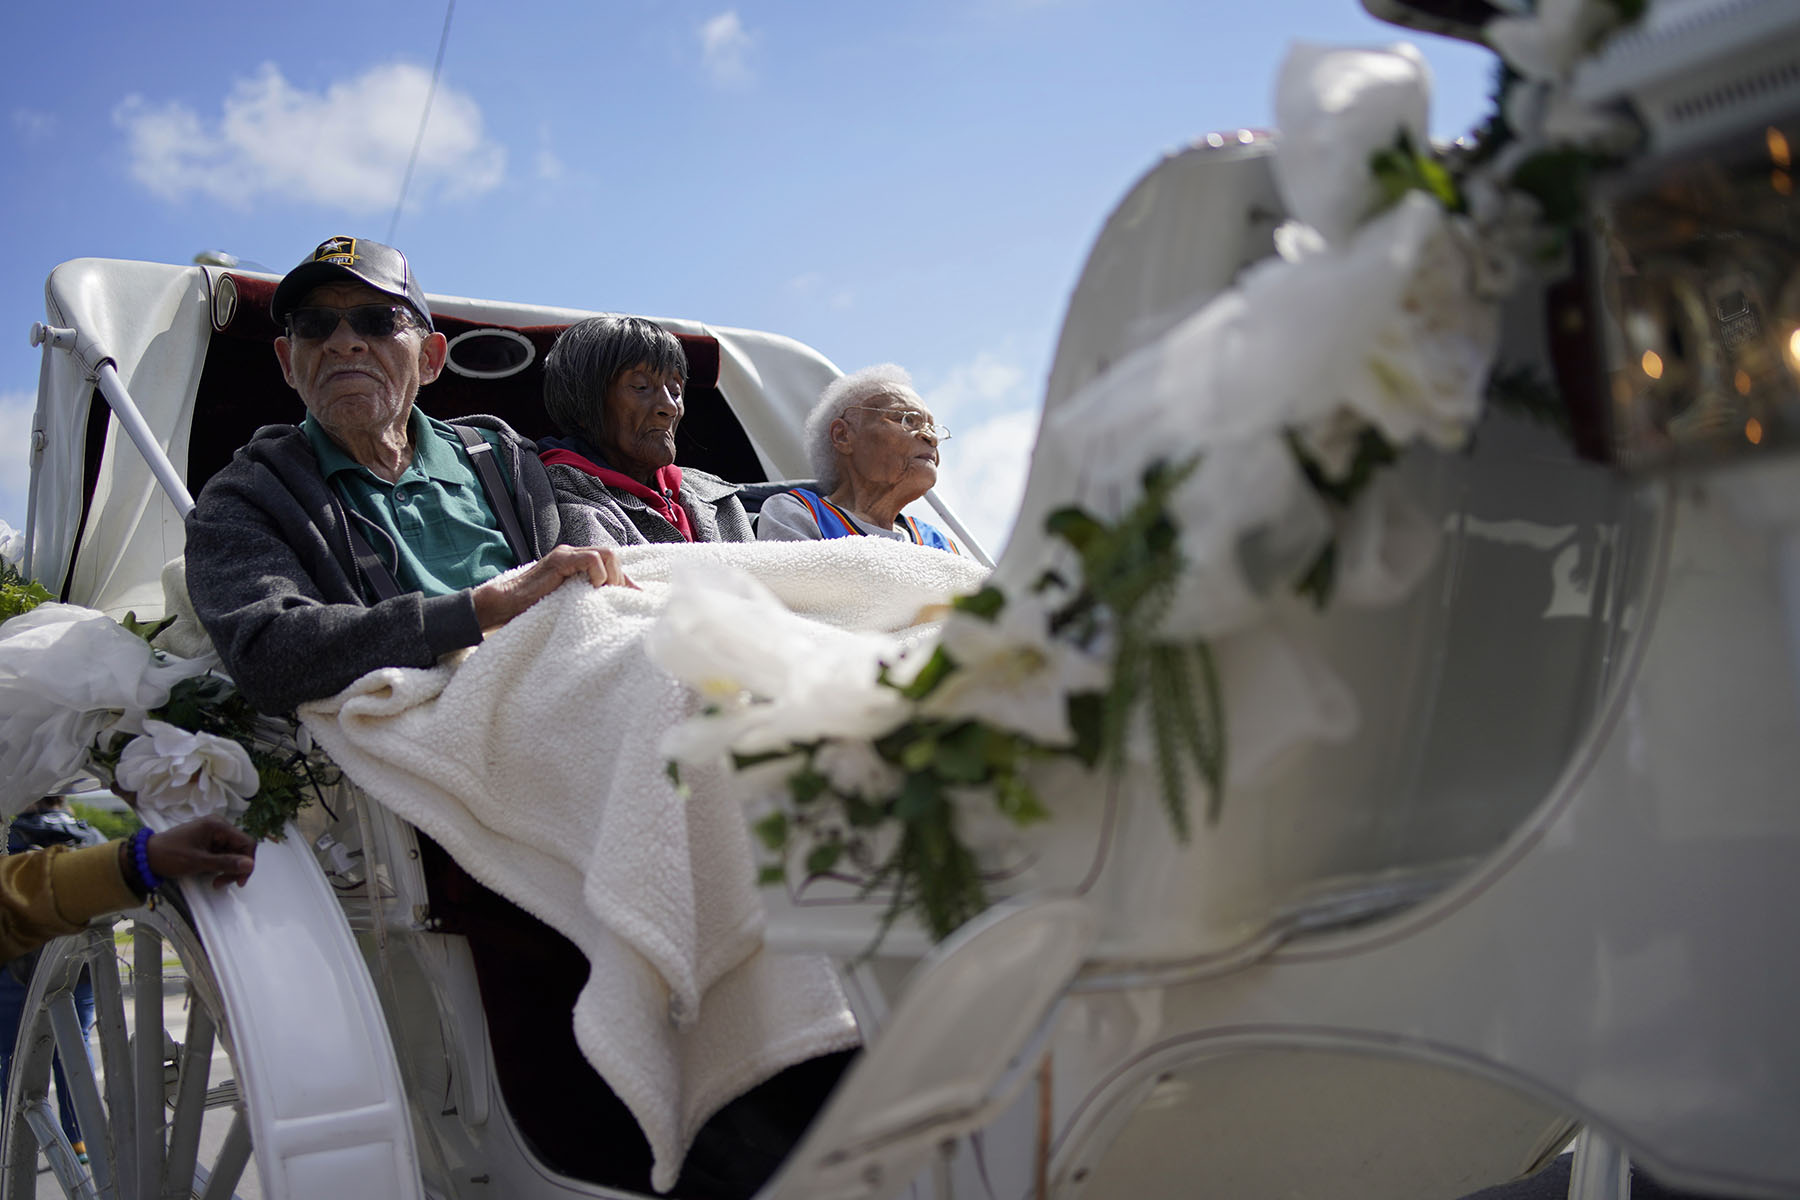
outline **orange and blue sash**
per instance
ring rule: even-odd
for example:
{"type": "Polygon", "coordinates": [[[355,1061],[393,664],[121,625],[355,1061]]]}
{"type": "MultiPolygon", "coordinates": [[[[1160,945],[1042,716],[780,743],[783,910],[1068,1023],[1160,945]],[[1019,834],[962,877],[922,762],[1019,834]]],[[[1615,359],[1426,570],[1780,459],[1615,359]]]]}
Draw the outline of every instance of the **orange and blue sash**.
{"type": "MultiPolygon", "coordinates": [[[[866,534],[849,514],[819,494],[808,489],[795,487],[788,491],[805,505],[825,539],[866,534]]],[[[898,527],[916,544],[936,548],[960,555],[960,550],[952,539],[930,524],[902,513],[897,520],[898,527]]]]}

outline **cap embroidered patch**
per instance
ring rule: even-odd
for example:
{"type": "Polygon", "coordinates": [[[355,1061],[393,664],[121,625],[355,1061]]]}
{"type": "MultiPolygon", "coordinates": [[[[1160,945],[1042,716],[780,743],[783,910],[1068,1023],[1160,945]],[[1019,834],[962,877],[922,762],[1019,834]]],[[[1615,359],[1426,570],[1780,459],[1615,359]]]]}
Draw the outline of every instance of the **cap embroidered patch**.
{"type": "Polygon", "coordinates": [[[312,261],[319,262],[327,262],[343,266],[350,266],[360,258],[356,251],[356,241],[355,237],[337,236],[328,239],[315,250],[312,261]]]}
{"type": "Polygon", "coordinates": [[[313,289],[329,284],[360,283],[414,309],[428,330],[431,326],[430,311],[422,291],[403,254],[396,249],[373,240],[340,235],[323,240],[277,286],[270,303],[270,314],[277,324],[284,324],[289,313],[302,304],[313,289]]]}

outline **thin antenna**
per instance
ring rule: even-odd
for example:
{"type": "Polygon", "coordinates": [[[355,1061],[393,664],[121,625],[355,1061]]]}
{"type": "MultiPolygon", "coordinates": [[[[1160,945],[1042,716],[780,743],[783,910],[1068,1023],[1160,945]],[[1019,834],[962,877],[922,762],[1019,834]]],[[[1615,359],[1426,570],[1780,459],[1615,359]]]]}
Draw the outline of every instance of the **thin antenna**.
{"type": "Polygon", "coordinates": [[[424,108],[406,168],[398,198],[386,237],[387,243],[392,244],[394,236],[422,143],[443,64],[456,0],[448,0],[445,18],[424,108]]]}

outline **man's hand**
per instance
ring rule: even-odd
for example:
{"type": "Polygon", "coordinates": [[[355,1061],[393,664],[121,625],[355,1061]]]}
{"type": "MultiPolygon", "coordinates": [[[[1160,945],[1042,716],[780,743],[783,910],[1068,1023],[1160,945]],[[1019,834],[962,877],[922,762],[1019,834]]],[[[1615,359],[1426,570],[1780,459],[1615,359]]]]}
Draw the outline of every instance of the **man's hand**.
{"type": "Polygon", "coordinates": [[[151,871],[158,877],[170,879],[214,873],[213,885],[220,888],[233,881],[242,887],[253,870],[256,842],[252,837],[223,819],[210,816],[190,821],[149,837],[145,850],[151,871]]]}
{"type": "Polygon", "coordinates": [[[480,584],[472,592],[477,619],[484,632],[502,626],[558,587],[570,577],[585,576],[595,588],[608,585],[636,587],[623,572],[616,550],[610,547],[597,548],[562,545],[556,547],[524,571],[480,584]]]}

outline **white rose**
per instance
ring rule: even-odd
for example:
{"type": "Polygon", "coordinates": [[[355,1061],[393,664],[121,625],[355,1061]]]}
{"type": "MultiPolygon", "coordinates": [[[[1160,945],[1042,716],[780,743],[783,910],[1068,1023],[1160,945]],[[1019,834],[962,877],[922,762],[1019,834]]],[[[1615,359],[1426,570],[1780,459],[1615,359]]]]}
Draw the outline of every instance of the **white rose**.
{"type": "Polygon", "coordinates": [[[1295,42],[1281,68],[1274,103],[1280,135],[1273,164],[1277,186],[1289,211],[1296,219],[1318,230],[1327,242],[1338,244],[1350,235],[1379,202],[1380,194],[1369,164],[1374,153],[1393,148],[1403,131],[1418,150],[1428,149],[1429,70],[1417,48],[1403,43],[1384,49],[1332,47],[1295,42]]]}
{"type": "Polygon", "coordinates": [[[1359,231],[1348,257],[1371,277],[1402,282],[1398,302],[1385,310],[1372,338],[1358,346],[1345,346],[1346,361],[1333,380],[1332,396],[1373,424],[1389,442],[1399,446],[1422,436],[1444,450],[1460,448],[1479,416],[1498,339],[1498,305],[1475,294],[1475,258],[1466,220],[1457,225],[1431,197],[1412,191],[1391,211],[1359,231]]]}
{"type": "Polygon", "coordinates": [[[246,809],[246,801],[259,788],[256,770],[244,748],[233,740],[206,733],[188,731],[153,718],[143,722],[144,733],[127,744],[114,771],[118,788],[136,793],[139,805],[161,814],[172,823],[214,814],[233,815],[246,809]]]}

